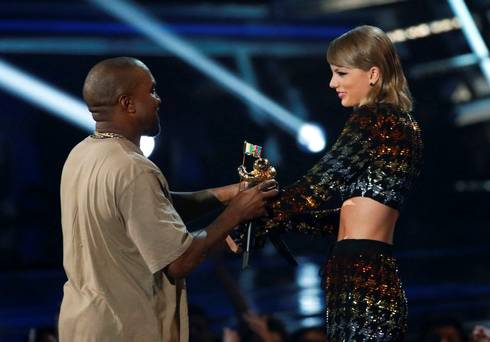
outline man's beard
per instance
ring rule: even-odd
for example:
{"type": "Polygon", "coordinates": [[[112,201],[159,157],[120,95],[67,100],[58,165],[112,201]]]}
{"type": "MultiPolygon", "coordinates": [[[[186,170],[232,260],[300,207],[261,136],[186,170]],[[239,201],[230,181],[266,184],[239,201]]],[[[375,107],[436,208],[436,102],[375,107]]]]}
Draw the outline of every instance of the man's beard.
{"type": "Polygon", "coordinates": [[[158,114],[155,114],[156,119],[155,119],[153,123],[149,129],[145,130],[142,135],[150,136],[151,137],[155,137],[159,135],[161,131],[160,120],[158,114]]]}

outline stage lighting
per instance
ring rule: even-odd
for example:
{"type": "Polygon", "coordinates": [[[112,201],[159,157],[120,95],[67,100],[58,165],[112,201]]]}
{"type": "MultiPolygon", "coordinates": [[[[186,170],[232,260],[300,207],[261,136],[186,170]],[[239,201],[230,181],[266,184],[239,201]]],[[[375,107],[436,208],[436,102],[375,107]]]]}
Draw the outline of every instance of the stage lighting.
{"type": "Polygon", "coordinates": [[[484,76],[490,85],[490,63],[489,52],[484,40],[480,33],[472,16],[463,0],[447,0],[452,10],[458,18],[461,24],[461,28],[474,54],[477,55],[480,60],[480,67],[484,76]]]}
{"type": "Polygon", "coordinates": [[[422,23],[405,28],[401,28],[391,31],[387,32],[388,37],[390,38],[393,43],[406,42],[404,41],[423,38],[431,35],[445,33],[454,30],[460,29],[461,25],[456,17],[452,18],[447,18],[433,21],[425,23],[422,23]]]}
{"type": "Polygon", "coordinates": [[[318,126],[314,124],[308,123],[304,123],[299,129],[297,137],[298,142],[305,147],[310,151],[316,153],[322,151],[325,147],[326,143],[326,139],[323,130],[318,126]]]}
{"type": "Polygon", "coordinates": [[[258,91],[214,61],[199,51],[193,46],[176,35],[156,18],[133,2],[121,0],[90,0],[112,15],[132,26],[164,49],[173,53],[184,61],[220,84],[226,89],[252,105],[254,105],[268,115],[267,118],[294,136],[298,137],[300,144],[304,145],[309,152],[320,152],[325,146],[325,139],[320,128],[313,129],[311,124],[307,124],[307,134],[303,134],[305,122],[288,111],[258,91]]]}
{"type": "MultiPolygon", "coordinates": [[[[0,87],[9,93],[41,108],[89,132],[95,131],[95,123],[84,102],[25,72],[5,61],[0,60],[0,87]]],[[[155,144],[153,138],[147,137],[142,137],[140,144],[142,150],[147,158],[151,153],[155,144]]]]}
{"type": "Polygon", "coordinates": [[[322,308],[320,283],[319,272],[319,267],[317,264],[310,262],[306,262],[299,265],[296,275],[296,282],[299,288],[298,297],[298,304],[300,313],[306,316],[319,313],[322,308]]]}
{"type": "Polygon", "coordinates": [[[69,95],[39,79],[24,72],[6,61],[0,60],[0,86],[6,91],[11,94],[37,106],[57,116],[89,131],[94,131],[95,124],[85,104],[81,101],[69,95]]]}
{"type": "Polygon", "coordinates": [[[308,317],[301,320],[299,321],[301,322],[300,326],[303,327],[315,327],[322,326],[324,322],[324,321],[322,318],[318,317],[308,317]]]}
{"type": "Polygon", "coordinates": [[[322,294],[322,290],[319,287],[315,288],[302,289],[298,291],[299,310],[300,314],[304,315],[304,316],[317,314],[322,311],[322,302],[321,298],[322,294]]]}
{"type": "Polygon", "coordinates": [[[319,271],[319,267],[317,264],[310,262],[306,262],[299,265],[297,270],[296,277],[296,282],[299,288],[307,288],[316,287],[320,285],[320,278],[318,277],[319,271]]]}
{"type": "Polygon", "coordinates": [[[151,155],[155,145],[155,141],[153,137],[143,136],[142,136],[140,140],[140,148],[145,156],[147,156],[151,155]]]}

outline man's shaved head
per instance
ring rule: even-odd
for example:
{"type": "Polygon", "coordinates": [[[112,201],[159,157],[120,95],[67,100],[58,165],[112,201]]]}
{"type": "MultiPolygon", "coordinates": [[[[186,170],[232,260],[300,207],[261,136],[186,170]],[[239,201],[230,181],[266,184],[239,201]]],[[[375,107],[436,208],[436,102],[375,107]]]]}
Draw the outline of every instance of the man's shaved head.
{"type": "Polygon", "coordinates": [[[115,105],[119,96],[125,94],[131,94],[138,84],[138,80],[142,73],[137,71],[141,71],[150,72],[144,63],[134,58],[128,57],[118,57],[104,60],[96,64],[89,72],[85,80],[83,88],[83,97],[88,106],[89,110],[93,113],[104,111],[115,105]]]}

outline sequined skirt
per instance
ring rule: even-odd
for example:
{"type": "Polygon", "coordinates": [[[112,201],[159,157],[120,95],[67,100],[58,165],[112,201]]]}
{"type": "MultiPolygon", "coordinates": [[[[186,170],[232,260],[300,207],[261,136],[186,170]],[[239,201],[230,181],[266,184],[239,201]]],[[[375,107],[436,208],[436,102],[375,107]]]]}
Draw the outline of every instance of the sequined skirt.
{"type": "Polygon", "coordinates": [[[326,315],[328,342],[353,341],[401,341],[407,329],[407,304],[405,294],[398,276],[397,264],[392,252],[392,245],[372,240],[355,240],[342,240],[335,243],[325,269],[325,282],[327,311],[326,315]]]}

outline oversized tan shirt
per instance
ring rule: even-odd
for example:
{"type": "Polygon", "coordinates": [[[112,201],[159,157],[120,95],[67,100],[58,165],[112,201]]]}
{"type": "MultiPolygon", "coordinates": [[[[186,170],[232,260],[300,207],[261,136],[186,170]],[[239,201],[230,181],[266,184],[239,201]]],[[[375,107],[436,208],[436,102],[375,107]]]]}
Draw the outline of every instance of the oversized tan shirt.
{"type": "Polygon", "coordinates": [[[116,342],[135,341],[139,342],[174,341],[188,341],[187,299],[184,280],[169,279],[161,270],[178,257],[189,247],[192,238],[172,204],[167,183],[159,168],[144,156],[136,145],[123,138],[96,139],[88,137],[72,150],[64,165],[61,182],[61,197],[63,240],[63,261],[68,280],[65,285],[59,320],[60,342],[116,342]]]}

